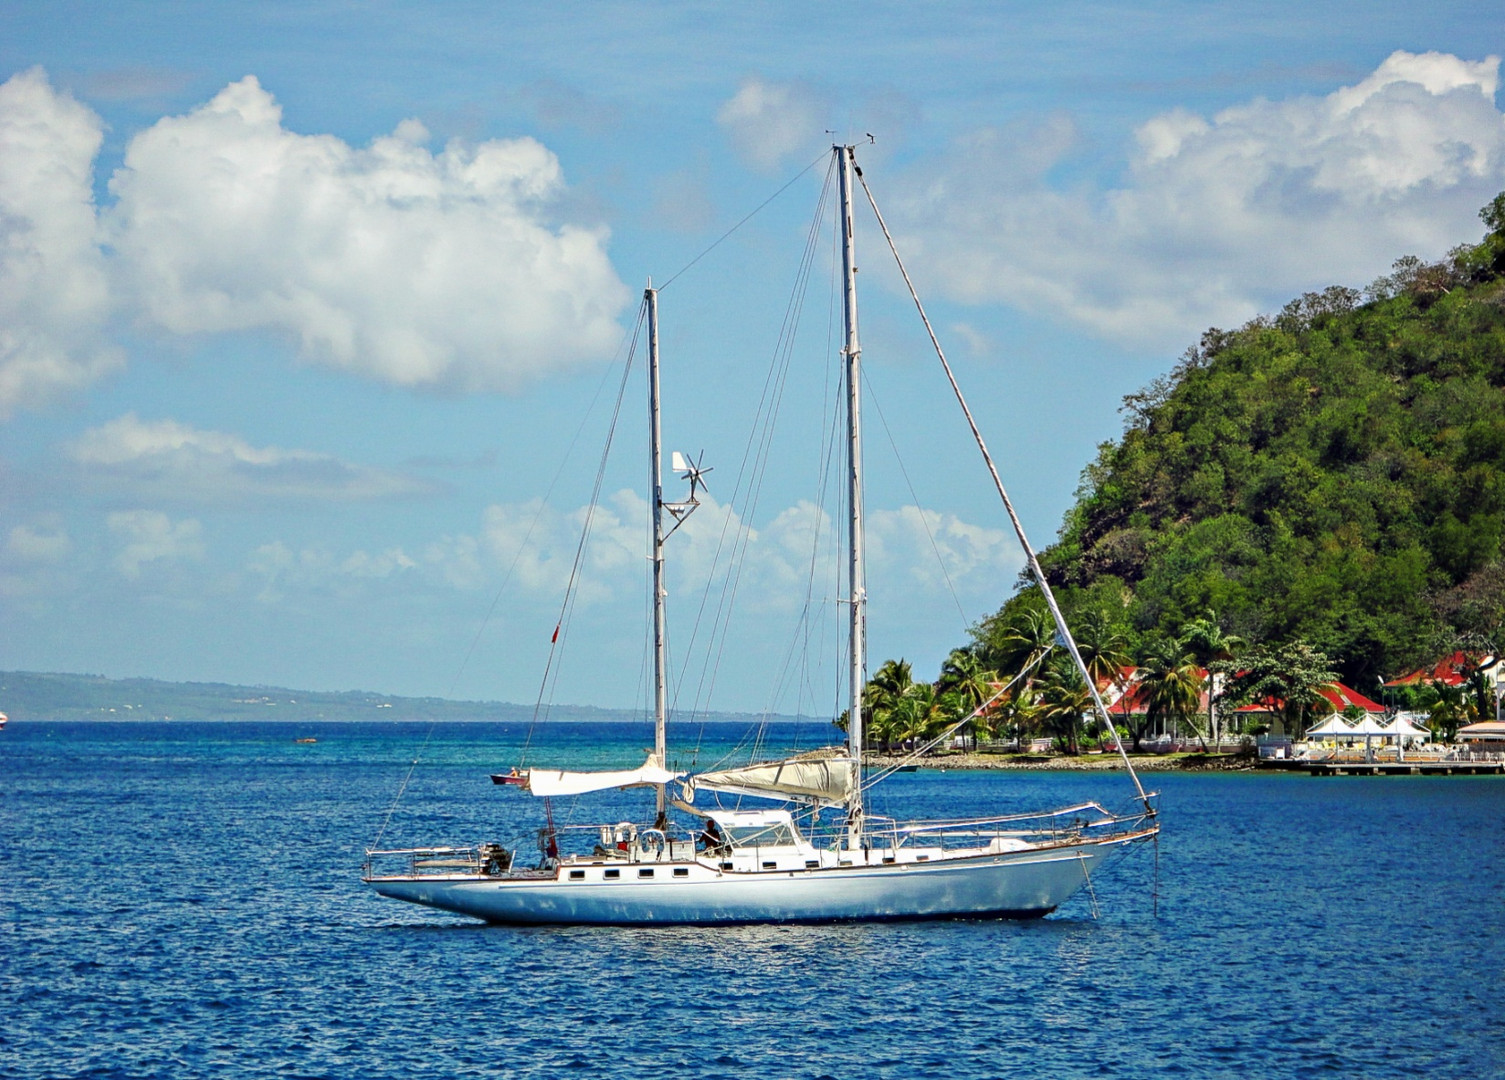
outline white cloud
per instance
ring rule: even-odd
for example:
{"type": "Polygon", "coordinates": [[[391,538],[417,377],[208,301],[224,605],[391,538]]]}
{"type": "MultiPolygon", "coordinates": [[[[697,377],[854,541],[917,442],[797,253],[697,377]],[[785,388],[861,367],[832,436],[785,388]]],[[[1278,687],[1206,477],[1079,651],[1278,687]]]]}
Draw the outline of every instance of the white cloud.
{"type": "Polygon", "coordinates": [[[10,530],[6,546],[7,561],[26,564],[49,565],[61,562],[72,548],[72,543],[67,533],[59,524],[16,525],[10,530]]]}
{"type": "Polygon", "coordinates": [[[349,596],[357,595],[362,583],[388,580],[420,565],[399,546],[374,553],[357,550],[341,558],[323,549],[307,547],[295,552],[283,541],[278,540],[258,547],[247,561],[246,570],[262,580],[257,599],[266,603],[280,603],[287,589],[295,589],[301,593],[331,589],[349,596]]]}
{"type": "Polygon", "coordinates": [[[1178,108],[1142,124],[1124,186],[1101,194],[1053,187],[1047,174],[1069,156],[1075,135],[1069,122],[1057,116],[1033,132],[980,131],[962,142],[950,164],[895,203],[901,246],[917,268],[955,298],[969,302],[1007,302],[1072,319],[1113,340],[1156,347],[1181,345],[1209,323],[1232,326],[1302,290],[1338,283],[1362,286],[1407,252],[1430,258],[1481,234],[1476,210],[1505,185],[1505,116],[1494,106],[1499,58],[1473,62],[1445,54],[1396,52],[1360,83],[1320,97],[1252,101],[1206,118],[1178,108]]]}
{"type": "MultiPolygon", "coordinates": [[[[714,578],[713,591],[721,590],[734,546],[740,553],[741,567],[737,577],[738,603],[758,611],[793,611],[802,607],[815,558],[814,602],[831,601],[837,531],[826,511],[805,500],[776,514],[763,529],[748,529],[737,513],[702,492],[701,505],[668,542],[668,577],[675,603],[700,595],[714,578]]],[[[933,595],[949,581],[960,591],[993,596],[1011,586],[1021,564],[1017,546],[1006,531],[972,525],[952,515],[910,506],[894,510],[877,510],[868,515],[869,570],[890,590],[933,595]]],[[[422,560],[458,587],[474,588],[484,579],[496,580],[515,564],[511,586],[539,597],[560,598],[567,583],[586,509],[563,511],[536,502],[490,506],[484,513],[479,537],[448,537],[427,547],[422,560]]],[[[623,489],[597,508],[579,587],[579,602],[588,605],[643,598],[647,559],[647,503],[638,493],[623,489]]]]}
{"type": "Polygon", "coordinates": [[[83,387],[121,363],[120,352],[105,343],[101,334],[111,306],[105,263],[94,241],[95,215],[92,193],[92,163],[102,140],[102,124],[93,112],[65,94],[55,93],[41,69],[31,69],[0,84],[0,417],[83,387]]]}
{"type": "Polygon", "coordinates": [[[423,126],[412,119],[360,150],[333,136],[301,135],[283,128],[280,105],[249,75],[186,116],[165,118],[133,138],[109,186],[118,201],[105,217],[110,237],[149,315],[169,331],[185,334],[267,328],[293,334],[308,359],[402,385],[478,390],[512,389],[554,371],[610,353],[621,333],[615,321],[629,297],[605,254],[606,229],[548,222],[549,206],[565,189],[556,157],[534,139],[492,140],[471,146],[455,140],[433,155],[423,126]]]}
{"type": "Polygon", "coordinates": [[[200,521],[185,519],[174,522],[163,512],[143,510],[113,512],[107,516],[106,523],[111,534],[124,540],[124,544],[114,560],[116,568],[128,579],[140,578],[142,568],[146,563],[185,560],[202,560],[205,554],[200,521]]]}
{"type": "Polygon", "coordinates": [[[106,487],[111,492],[178,501],[217,502],[259,498],[333,500],[364,500],[414,495],[430,490],[422,480],[395,472],[347,463],[329,455],[302,450],[254,446],[236,435],[198,429],[170,420],[142,421],[133,412],[87,431],[64,449],[69,459],[82,469],[91,484],[106,487]]]}
{"type": "Polygon", "coordinates": [[[828,124],[823,121],[830,107],[824,95],[808,84],[800,82],[772,82],[755,77],[745,80],[733,97],[723,104],[716,119],[727,132],[739,154],[762,170],[776,170],[791,156],[812,153],[828,141],[823,133],[828,124]]]}
{"type": "Polygon", "coordinates": [[[935,595],[950,585],[962,591],[994,597],[1008,593],[1023,563],[1023,555],[1012,532],[973,525],[951,515],[910,505],[896,510],[879,510],[868,515],[868,535],[871,560],[876,571],[886,572],[895,578],[906,577],[935,595]]]}

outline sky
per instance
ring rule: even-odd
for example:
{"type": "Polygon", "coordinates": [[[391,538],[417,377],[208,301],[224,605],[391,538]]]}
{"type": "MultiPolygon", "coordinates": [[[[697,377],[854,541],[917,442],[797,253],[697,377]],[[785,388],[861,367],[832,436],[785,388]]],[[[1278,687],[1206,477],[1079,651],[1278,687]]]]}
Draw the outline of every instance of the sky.
{"type": "MultiPolygon", "coordinates": [[[[1505,26],[1495,3],[993,3],[824,5],[168,2],[138,5],[19,1],[0,7],[0,668],[482,699],[641,708],[647,700],[647,423],[642,345],[633,346],[643,286],[659,282],[665,443],[712,466],[702,504],[667,544],[673,708],[828,713],[838,706],[843,592],[835,559],[840,479],[829,448],[839,333],[830,216],[817,220],[832,141],[859,144],[859,159],[1036,546],[1052,540],[1098,445],[1122,432],[1121,399],[1169,369],[1209,326],[1235,326],[1309,289],[1370,283],[1403,254],[1432,259],[1483,234],[1477,210],[1505,186],[1505,122],[1498,95],[1505,26]]],[[[870,215],[857,221],[866,436],[870,666],[903,656],[923,678],[1014,590],[1023,558],[870,215]]]]}

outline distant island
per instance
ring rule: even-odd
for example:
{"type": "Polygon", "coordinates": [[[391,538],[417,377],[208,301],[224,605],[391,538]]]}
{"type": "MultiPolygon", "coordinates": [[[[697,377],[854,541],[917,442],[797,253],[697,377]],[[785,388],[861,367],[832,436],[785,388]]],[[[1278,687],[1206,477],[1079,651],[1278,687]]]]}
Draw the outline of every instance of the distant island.
{"type": "MultiPolygon", "coordinates": [[[[363,691],[321,692],[278,687],[167,681],[143,678],[113,679],[97,675],[0,671],[0,709],[15,721],[67,721],[90,720],[135,721],[258,721],[324,722],[444,720],[530,723],[534,713],[533,706],[502,702],[457,701],[434,697],[410,698],[363,691]]],[[[555,705],[539,718],[554,722],[639,722],[645,718],[640,710],[555,705]]],[[[717,712],[696,715],[712,722],[793,722],[808,718],[717,712]]]]}

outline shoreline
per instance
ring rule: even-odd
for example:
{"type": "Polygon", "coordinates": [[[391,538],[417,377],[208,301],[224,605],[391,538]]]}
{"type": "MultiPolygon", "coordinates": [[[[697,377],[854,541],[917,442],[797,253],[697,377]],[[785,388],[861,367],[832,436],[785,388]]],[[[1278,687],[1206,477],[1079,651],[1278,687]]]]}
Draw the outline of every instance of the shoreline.
{"type": "MultiPolygon", "coordinates": [[[[1116,753],[1069,755],[1005,754],[984,754],[963,752],[935,755],[915,760],[896,755],[871,755],[866,760],[872,767],[887,768],[903,764],[913,765],[922,770],[959,770],[978,771],[1001,770],[1038,771],[1124,771],[1122,760],[1116,753]]],[[[1256,758],[1248,754],[1220,754],[1180,753],[1163,755],[1131,755],[1130,759],[1136,771],[1192,771],[1205,772],[1254,771],[1259,767],[1256,758]]]]}

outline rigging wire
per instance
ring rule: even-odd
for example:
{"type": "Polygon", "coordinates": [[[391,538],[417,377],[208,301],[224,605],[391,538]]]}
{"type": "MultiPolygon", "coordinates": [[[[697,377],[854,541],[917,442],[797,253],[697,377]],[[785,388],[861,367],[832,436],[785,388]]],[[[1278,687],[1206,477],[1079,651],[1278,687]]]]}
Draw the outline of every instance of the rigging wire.
{"type": "Polygon", "coordinates": [[[579,540],[567,583],[565,594],[551,640],[547,659],[532,717],[519,759],[519,766],[525,762],[540,715],[548,716],[543,704],[557,684],[558,668],[555,663],[562,646],[561,638],[567,639],[570,622],[578,595],[578,584],[585,551],[591,531],[622,405],[646,314],[646,301],[639,307],[639,313],[612,413],[579,540]]]}
{"type": "MultiPolygon", "coordinates": [[[[718,610],[719,638],[715,663],[710,668],[709,685],[705,687],[703,699],[697,691],[696,708],[709,703],[727,643],[730,618],[745,567],[745,556],[751,541],[753,523],[760,500],[777,421],[792,360],[795,341],[807,293],[825,201],[823,197],[818,205],[807,239],[806,246],[781,328],[779,347],[782,351],[772,403],[764,429],[750,485],[748,506],[741,531],[734,544],[731,566],[736,568],[731,576],[729,593],[723,592],[723,610],[718,610]]],[[[761,742],[767,720],[759,726],[754,742],[761,742]]],[[[713,641],[717,629],[713,624],[713,641]]]]}
{"type": "MultiPolygon", "coordinates": [[[[823,513],[835,457],[839,411],[830,407],[834,390],[838,392],[842,377],[840,364],[833,364],[835,387],[829,379],[822,379],[822,403],[819,416],[830,416],[830,423],[822,426],[822,439],[814,504],[816,510],[812,532],[804,602],[765,712],[770,714],[787,687],[797,653],[799,661],[799,672],[796,681],[796,716],[800,715],[807,691],[812,710],[817,707],[814,688],[810,683],[811,637],[812,612],[815,606],[815,583],[822,543],[823,513]]],[[[837,232],[832,229],[833,248],[828,305],[826,356],[833,357],[834,329],[837,292],[836,252],[837,232]]],[[[791,749],[797,753],[800,743],[800,729],[797,725],[791,749]]],[[[816,641],[819,648],[824,646],[823,636],[816,641]]],[[[839,529],[832,536],[839,541],[839,529]]]]}
{"type": "Polygon", "coordinates": [[[658,287],[660,293],[754,217],[823,160],[829,157],[829,151],[823,151],[820,155],[707,247],[658,287]]]}
{"type": "Polygon", "coordinates": [[[1094,681],[1089,673],[1032,548],[1028,542],[1021,523],[999,475],[973,416],[899,254],[896,245],[862,173],[857,169],[857,176],[928,334],[935,351],[985,462],[1018,538],[1064,642],[1114,740],[1116,747],[1146,811],[1153,815],[1153,806],[1131,762],[1094,681]]]}
{"type": "MultiPolygon", "coordinates": [[[[772,419],[782,392],[782,374],[787,373],[789,351],[784,347],[791,336],[789,329],[791,313],[797,307],[795,296],[802,294],[802,283],[807,279],[812,253],[809,240],[796,277],[796,281],[749,431],[732,492],[727,501],[707,583],[700,600],[685,651],[686,655],[694,654],[707,613],[713,586],[725,555],[727,562],[717,606],[714,612],[690,715],[698,713],[706,695],[707,674],[718,637],[724,642],[722,628],[733,580],[732,565],[740,567],[756,506],[755,495],[749,495],[750,508],[742,516],[739,526],[734,530],[731,507],[736,505],[745,488],[751,493],[766,456],[771,437],[772,419]]],[[[834,165],[826,174],[810,235],[816,237],[834,174],[834,165]]],[[[682,665],[673,690],[676,705],[685,691],[691,665],[682,665]]],[[[705,718],[703,713],[690,763],[697,763],[705,732],[705,718]]]]}
{"type": "Polygon", "coordinates": [[[866,398],[874,407],[921,521],[954,603],[962,620],[966,624],[966,615],[927,518],[922,507],[884,413],[871,384],[864,371],[862,378],[868,392],[866,398]]]}
{"type": "MultiPolygon", "coordinates": [[[[606,384],[612,367],[630,340],[635,344],[637,335],[635,330],[631,335],[625,332],[619,342],[611,364],[607,365],[593,395],[527,530],[452,680],[446,697],[453,698],[458,684],[495,612],[530,540],[549,504],[549,500],[563,475],[606,384]]],[[[407,771],[372,843],[373,848],[379,845],[420,761],[426,753],[438,721],[431,717],[424,740],[407,771]]]]}

